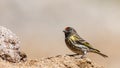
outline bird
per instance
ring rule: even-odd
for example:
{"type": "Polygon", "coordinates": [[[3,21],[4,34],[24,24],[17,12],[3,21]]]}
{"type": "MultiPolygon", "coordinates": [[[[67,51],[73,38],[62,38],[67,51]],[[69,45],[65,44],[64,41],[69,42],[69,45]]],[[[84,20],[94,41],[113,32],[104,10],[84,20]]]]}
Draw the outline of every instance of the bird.
{"type": "Polygon", "coordinates": [[[84,58],[85,57],[87,53],[95,53],[100,55],[105,58],[109,57],[108,56],[102,53],[97,49],[96,49],[89,43],[78,35],[77,31],[73,28],[71,27],[66,27],[63,31],[65,35],[65,42],[67,46],[71,51],[75,53],[76,54],[70,56],[78,55],[82,55],[81,58],[84,58]]]}

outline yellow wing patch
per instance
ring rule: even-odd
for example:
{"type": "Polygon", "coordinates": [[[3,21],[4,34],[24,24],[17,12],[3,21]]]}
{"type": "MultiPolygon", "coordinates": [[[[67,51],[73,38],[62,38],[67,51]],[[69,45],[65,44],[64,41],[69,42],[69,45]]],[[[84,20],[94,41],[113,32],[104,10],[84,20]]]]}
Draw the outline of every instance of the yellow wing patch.
{"type": "Polygon", "coordinates": [[[73,36],[69,37],[73,40],[75,40],[77,39],[73,36]]]}

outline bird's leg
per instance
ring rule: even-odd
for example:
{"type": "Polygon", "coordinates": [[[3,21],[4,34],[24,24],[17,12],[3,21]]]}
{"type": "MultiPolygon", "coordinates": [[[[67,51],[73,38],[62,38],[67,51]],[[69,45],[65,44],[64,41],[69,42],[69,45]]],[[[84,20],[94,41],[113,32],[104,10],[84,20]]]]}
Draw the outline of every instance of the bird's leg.
{"type": "Polygon", "coordinates": [[[87,57],[84,56],[87,54],[87,51],[84,51],[82,56],[81,57],[82,59],[87,57]]]}
{"type": "Polygon", "coordinates": [[[80,54],[66,54],[69,56],[75,56],[80,54]]]}
{"type": "Polygon", "coordinates": [[[84,53],[81,57],[82,59],[86,57],[85,56],[84,53]]]}

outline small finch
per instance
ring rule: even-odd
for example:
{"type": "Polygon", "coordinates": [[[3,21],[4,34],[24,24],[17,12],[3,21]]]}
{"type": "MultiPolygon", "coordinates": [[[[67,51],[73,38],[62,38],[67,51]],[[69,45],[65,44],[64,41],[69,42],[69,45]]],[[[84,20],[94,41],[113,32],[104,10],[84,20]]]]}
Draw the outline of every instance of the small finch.
{"type": "Polygon", "coordinates": [[[98,54],[104,57],[109,57],[107,55],[103,54],[98,50],[92,47],[91,44],[90,44],[79,36],[74,28],[70,27],[66,27],[64,31],[63,31],[65,35],[65,42],[68,48],[75,53],[77,54],[75,55],[82,55],[81,58],[83,58],[86,54],[90,52],[98,54]]]}

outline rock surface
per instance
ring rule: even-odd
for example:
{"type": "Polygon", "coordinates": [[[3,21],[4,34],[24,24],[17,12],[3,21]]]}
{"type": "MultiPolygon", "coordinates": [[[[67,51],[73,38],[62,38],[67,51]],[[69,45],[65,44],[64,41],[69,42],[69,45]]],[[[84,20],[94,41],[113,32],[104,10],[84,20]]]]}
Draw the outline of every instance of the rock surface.
{"type": "Polygon", "coordinates": [[[14,62],[15,63],[16,62],[25,61],[27,56],[26,55],[25,53],[21,52],[20,51],[20,44],[19,46],[20,41],[18,37],[8,29],[4,27],[0,26],[0,57],[4,60],[11,61],[9,62],[14,62]]]}
{"type": "Polygon", "coordinates": [[[82,59],[74,57],[69,56],[65,56],[59,55],[58,56],[45,58],[42,58],[38,60],[28,60],[25,62],[15,63],[11,63],[1,60],[0,63],[0,68],[104,68],[101,66],[99,66],[89,59],[87,58],[82,59]]]}

